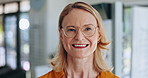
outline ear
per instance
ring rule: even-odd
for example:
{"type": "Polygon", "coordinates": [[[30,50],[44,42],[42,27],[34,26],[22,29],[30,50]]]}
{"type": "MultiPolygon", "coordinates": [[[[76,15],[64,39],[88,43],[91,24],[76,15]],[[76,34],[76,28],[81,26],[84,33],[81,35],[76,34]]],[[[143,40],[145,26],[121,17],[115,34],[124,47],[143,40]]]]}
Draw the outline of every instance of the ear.
{"type": "Polygon", "coordinates": [[[98,41],[99,43],[102,36],[101,32],[99,32],[98,41]]]}
{"type": "Polygon", "coordinates": [[[102,36],[100,35],[99,34],[98,41],[99,43],[100,41],[102,36]]]}

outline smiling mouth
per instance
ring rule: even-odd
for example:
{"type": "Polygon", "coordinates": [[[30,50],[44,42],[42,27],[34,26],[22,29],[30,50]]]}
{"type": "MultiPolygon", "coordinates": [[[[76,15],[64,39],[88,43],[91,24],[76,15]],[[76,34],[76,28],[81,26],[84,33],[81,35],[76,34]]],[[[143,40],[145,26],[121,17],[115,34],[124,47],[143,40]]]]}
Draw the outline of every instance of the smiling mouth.
{"type": "Polygon", "coordinates": [[[73,44],[71,45],[75,48],[85,48],[90,44],[73,44]]]}

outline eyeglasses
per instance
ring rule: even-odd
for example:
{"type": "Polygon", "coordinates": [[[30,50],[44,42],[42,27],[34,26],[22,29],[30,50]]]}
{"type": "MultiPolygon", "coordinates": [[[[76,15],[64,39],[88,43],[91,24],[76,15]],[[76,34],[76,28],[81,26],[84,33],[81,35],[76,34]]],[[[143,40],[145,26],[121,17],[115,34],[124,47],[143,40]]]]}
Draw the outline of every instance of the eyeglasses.
{"type": "Polygon", "coordinates": [[[84,27],[79,28],[81,27],[70,26],[64,27],[62,29],[64,33],[65,36],[68,37],[72,37],[76,36],[79,30],[80,29],[80,30],[83,34],[84,36],[89,37],[90,37],[94,35],[96,31],[96,27],[94,25],[90,24],[86,25],[82,26],[84,27]]]}

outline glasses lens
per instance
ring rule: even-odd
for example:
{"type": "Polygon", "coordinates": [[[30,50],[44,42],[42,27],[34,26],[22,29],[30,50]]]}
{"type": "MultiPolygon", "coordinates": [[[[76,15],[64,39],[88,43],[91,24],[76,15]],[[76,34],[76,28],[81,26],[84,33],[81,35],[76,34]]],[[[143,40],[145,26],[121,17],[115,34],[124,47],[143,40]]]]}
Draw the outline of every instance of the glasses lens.
{"type": "Polygon", "coordinates": [[[75,27],[73,26],[67,26],[64,30],[66,36],[68,37],[72,37],[76,35],[77,31],[75,27]]]}
{"type": "MultiPolygon", "coordinates": [[[[95,26],[91,25],[86,25],[82,27],[81,32],[84,34],[82,35],[89,36],[93,36],[95,32],[95,26]]],[[[68,37],[73,37],[77,34],[78,30],[76,27],[72,26],[66,26],[68,27],[64,27],[63,32],[64,30],[64,34],[68,37]]]]}
{"type": "Polygon", "coordinates": [[[85,25],[84,27],[83,25],[82,31],[85,36],[93,36],[95,32],[95,26],[91,25],[85,25]]]}

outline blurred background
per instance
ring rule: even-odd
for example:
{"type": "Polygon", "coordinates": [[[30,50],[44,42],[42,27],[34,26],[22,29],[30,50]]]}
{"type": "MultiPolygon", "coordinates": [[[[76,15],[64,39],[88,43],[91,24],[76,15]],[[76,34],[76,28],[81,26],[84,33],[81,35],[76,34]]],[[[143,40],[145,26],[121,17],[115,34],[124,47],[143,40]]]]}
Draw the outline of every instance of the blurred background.
{"type": "Polygon", "coordinates": [[[58,49],[57,45],[59,40],[58,33],[58,23],[59,15],[63,8],[68,4],[72,2],[79,1],[84,1],[90,4],[99,11],[103,19],[108,39],[113,43],[109,46],[110,50],[107,52],[106,57],[109,65],[112,65],[114,68],[113,73],[122,78],[147,78],[148,76],[148,34],[148,19],[148,0],[0,0],[0,78],[36,78],[46,73],[51,70],[48,63],[49,59],[53,58],[58,49]]]}

